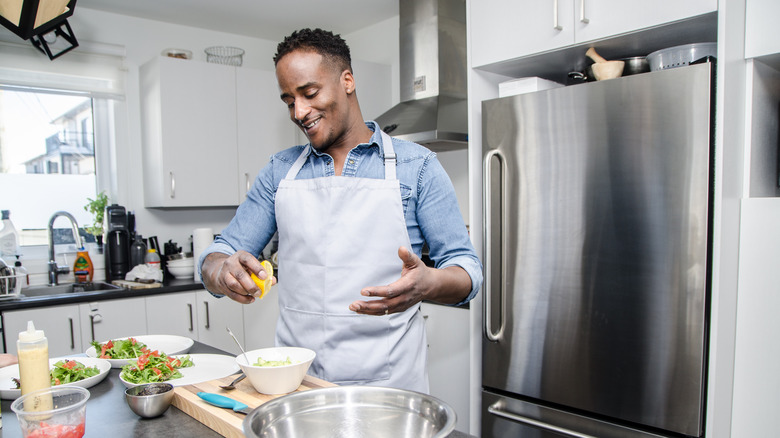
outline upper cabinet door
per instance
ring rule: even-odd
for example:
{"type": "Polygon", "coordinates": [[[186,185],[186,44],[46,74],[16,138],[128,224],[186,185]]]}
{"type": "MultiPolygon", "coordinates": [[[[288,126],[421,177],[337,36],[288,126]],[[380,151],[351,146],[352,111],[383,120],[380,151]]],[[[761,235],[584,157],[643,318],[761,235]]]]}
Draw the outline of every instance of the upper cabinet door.
{"type": "Polygon", "coordinates": [[[574,0],[474,0],[469,3],[469,8],[471,47],[471,65],[475,67],[485,65],[574,44],[574,0]]]}
{"type": "Polygon", "coordinates": [[[776,25],[780,16],[780,3],[776,0],[746,0],[745,47],[745,57],[750,58],[780,53],[780,38],[777,37],[777,30],[776,25]]]}
{"type": "Polygon", "coordinates": [[[141,68],[140,80],[141,85],[145,206],[153,207],[230,206],[239,204],[235,176],[237,171],[236,94],[235,67],[163,57],[157,57],[141,68]]]}
{"type": "Polygon", "coordinates": [[[717,0],[656,0],[652,1],[642,0],[575,0],[575,43],[581,43],[663,24],[703,14],[717,10],[717,0]]]}
{"type": "Polygon", "coordinates": [[[243,201],[260,169],[267,165],[271,156],[277,152],[295,145],[295,126],[289,118],[287,108],[281,100],[276,78],[274,72],[243,68],[237,68],[236,73],[237,93],[238,171],[237,175],[239,203],[243,201]]]}
{"type": "Polygon", "coordinates": [[[474,0],[469,3],[469,11],[472,67],[478,67],[597,40],[664,24],[712,12],[717,10],[717,0],[660,0],[656,1],[640,0],[474,0]]]}

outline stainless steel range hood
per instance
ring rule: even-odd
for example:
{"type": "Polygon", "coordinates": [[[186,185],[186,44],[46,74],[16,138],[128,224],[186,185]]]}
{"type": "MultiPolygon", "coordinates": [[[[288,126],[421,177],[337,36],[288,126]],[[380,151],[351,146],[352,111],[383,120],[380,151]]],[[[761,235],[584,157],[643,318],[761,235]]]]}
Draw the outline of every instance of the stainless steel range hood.
{"type": "Polygon", "coordinates": [[[465,147],[468,137],[468,128],[466,36],[466,0],[399,0],[400,89],[401,102],[375,119],[380,127],[392,136],[424,144],[434,149],[465,147]]]}

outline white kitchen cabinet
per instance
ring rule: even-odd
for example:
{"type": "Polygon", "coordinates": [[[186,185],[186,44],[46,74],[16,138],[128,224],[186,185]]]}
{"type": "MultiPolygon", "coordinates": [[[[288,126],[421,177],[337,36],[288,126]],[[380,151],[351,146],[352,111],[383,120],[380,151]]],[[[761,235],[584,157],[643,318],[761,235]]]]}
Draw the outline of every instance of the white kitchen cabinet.
{"type": "Polygon", "coordinates": [[[430,394],[449,404],[457,412],[457,422],[456,429],[465,433],[469,432],[470,419],[469,402],[469,347],[469,310],[455,307],[428,303],[421,303],[421,309],[425,322],[428,345],[428,372],[430,387],[430,394]]]}
{"type": "Polygon", "coordinates": [[[174,335],[187,337],[194,340],[198,338],[197,305],[196,292],[183,292],[179,293],[146,296],[147,333],[155,335],[174,335]]]}
{"type": "Polygon", "coordinates": [[[244,347],[248,350],[271,347],[275,346],[275,334],[279,311],[277,287],[272,287],[270,291],[262,299],[243,306],[244,329],[246,342],[244,347]]]}
{"type": "Polygon", "coordinates": [[[660,0],[653,2],[641,0],[552,0],[548,1],[480,0],[471,2],[469,10],[472,66],[477,67],[596,40],[696,16],[717,10],[717,0],[693,0],[682,2],[671,0],[660,0]]]}
{"type": "Polygon", "coordinates": [[[140,67],[143,142],[144,198],[146,207],[226,206],[238,204],[238,194],[235,179],[225,175],[235,175],[237,171],[236,94],[235,67],[163,57],[157,57],[140,67]]]}
{"type": "Polygon", "coordinates": [[[83,353],[86,347],[82,343],[82,334],[80,328],[80,318],[78,305],[66,305],[62,306],[43,307],[24,310],[3,311],[3,330],[8,353],[16,354],[16,343],[19,332],[26,331],[28,321],[33,321],[36,329],[43,330],[48,340],[50,357],[55,357],[83,353]]]}
{"type": "Polygon", "coordinates": [[[101,301],[79,304],[79,315],[81,323],[81,334],[84,345],[88,347],[90,342],[94,340],[100,342],[123,337],[143,335],[147,334],[147,322],[145,301],[143,297],[101,301]]]}
{"type": "Polygon", "coordinates": [[[733,411],[731,437],[759,437],[777,436],[776,408],[780,403],[780,375],[777,370],[780,366],[780,343],[774,341],[775,334],[780,332],[780,320],[777,316],[780,311],[780,269],[780,253],[776,250],[780,244],[780,229],[777,225],[780,220],[780,198],[750,198],[742,200],[740,225],[741,229],[739,255],[739,290],[736,331],[736,347],[734,359],[733,411]]]}
{"type": "Polygon", "coordinates": [[[216,348],[236,354],[241,352],[227,331],[226,326],[230,328],[240,342],[244,343],[243,305],[227,298],[216,298],[205,290],[158,295],[146,297],[147,321],[148,333],[153,334],[160,334],[184,336],[216,348]]]}
{"type": "Polygon", "coordinates": [[[198,340],[203,343],[234,354],[239,354],[240,350],[227,331],[228,326],[241,344],[246,345],[245,339],[243,315],[243,309],[244,305],[225,297],[217,298],[207,291],[203,290],[197,292],[198,325],[198,340]]]}
{"type": "Polygon", "coordinates": [[[269,71],[161,57],[156,57],[141,67],[144,182],[144,198],[146,207],[197,207],[234,206],[242,202],[258,171],[268,163],[271,155],[296,143],[295,127],[288,117],[288,112],[280,99],[275,74],[269,71]]]}
{"type": "Polygon", "coordinates": [[[772,55],[780,53],[780,39],[777,35],[777,29],[775,26],[780,16],[780,3],[776,0],[746,0],[745,5],[745,57],[750,58],[768,55],[772,55]]]}
{"type": "Polygon", "coordinates": [[[239,201],[243,201],[257,174],[269,161],[271,155],[296,144],[296,127],[289,118],[288,110],[281,100],[276,78],[274,72],[242,68],[236,68],[237,96],[237,108],[238,180],[238,193],[239,201]]]}

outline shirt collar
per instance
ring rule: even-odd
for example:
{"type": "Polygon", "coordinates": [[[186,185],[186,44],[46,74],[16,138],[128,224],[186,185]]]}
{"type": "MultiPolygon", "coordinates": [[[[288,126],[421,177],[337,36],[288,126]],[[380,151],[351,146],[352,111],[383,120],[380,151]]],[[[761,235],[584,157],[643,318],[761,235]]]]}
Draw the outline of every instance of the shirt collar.
{"type": "MultiPolygon", "coordinates": [[[[375,146],[377,146],[380,152],[380,156],[384,158],[384,149],[382,143],[382,138],[381,131],[378,125],[375,121],[369,120],[364,122],[367,127],[373,131],[373,133],[368,143],[363,143],[359,144],[354,148],[369,148],[375,146]]],[[[310,152],[319,157],[322,157],[328,154],[315,150],[309,143],[309,148],[310,152]]]]}

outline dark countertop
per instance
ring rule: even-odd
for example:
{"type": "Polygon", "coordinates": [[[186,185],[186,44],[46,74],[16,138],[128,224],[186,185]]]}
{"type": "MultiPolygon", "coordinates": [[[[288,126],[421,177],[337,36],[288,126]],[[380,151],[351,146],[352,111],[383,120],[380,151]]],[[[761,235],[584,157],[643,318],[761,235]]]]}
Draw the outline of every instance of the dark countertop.
{"type": "MultiPolygon", "coordinates": [[[[174,436],[189,437],[219,437],[220,435],[199,422],[177,408],[172,406],[160,417],[152,419],[142,419],[132,412],[124,400],[125,387],[119,379],[119,369],[112,369],[103,381],[89,389],[91,395],[87,404],[86,437],[108,437],[117,438],[147,436],[170,437],[174,436]]],[[[2,400],[3,427],[0,431],[3,438],[13,438],[22,436],[16,416],[10,408],[12,400],[2,400]]],[[[227,354],[227,353],[196,341],[189,352],[195,354],[227,354]]],[[[455,430],[448,438],[474,438],[471,436],[455,430]]]]}
{"type": "Polygon", "coordinates": [[[81,292],[53,295],[33,297],[22,297],[0,301],[0,311],[25,309],[29,308],[97,301],[137,297],[204,289],[202,284],[191,279],[183,280],[172,279],[164,281],[161,287],[145,289],[127,289],[123,288],[113,290],[89,292],[81,292]]]}

